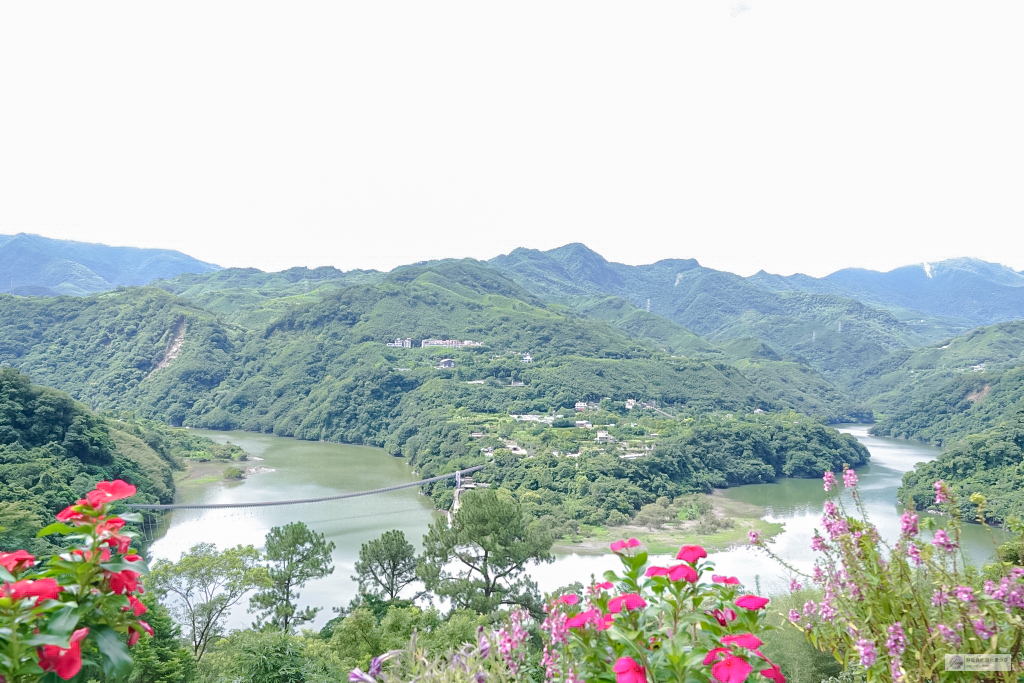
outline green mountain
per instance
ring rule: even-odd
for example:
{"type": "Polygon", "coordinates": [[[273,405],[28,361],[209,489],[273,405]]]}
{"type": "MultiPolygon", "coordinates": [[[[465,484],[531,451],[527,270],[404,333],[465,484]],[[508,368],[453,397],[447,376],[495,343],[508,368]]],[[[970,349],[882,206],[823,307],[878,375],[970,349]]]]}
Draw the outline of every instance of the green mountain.
{"type": "Polygon", "coordinates": [[[171,278],[184,273],[205,273],[219,270],[218,266],[206,263],[172,250],[119,247],[63,240],[56,240],[34,235],[20,233],[16,235],[0,236],[0,291],[22,295],[82,295],[110,290],[120,286],[144,285],[158,278],[171,278]]]}
{"type": "Polygon", "coordinates": [[[978,329],[935,345],[894,355],[867,371],[863,378],[851,385],[851,390],[884,415],[873,429],[878,434],[917,439],[941,445],[999,425],[1024,407],[1024,321],[1015,321],[978,329]]]}
{"type": "Polygon", "coordinates": [[[28,377],[11,368],[0,368],[0,521],[0,551],[26,547],[38,549],[47,545],[35,539],[35,533],[52,520],[53,515],[83,496],[100,480],[124,479],[138,486],[137,502],[168,503],[173,501],[174,486],[171,471],[173,462],[167,454],[158,453],[142,438],[147,436],[131,426],[102,418],[64,393],[30,384],[28,377]]]}
{"type": "Polygon", "coordinates": [[[1024,274],[1004,266],[970,258],[960,258],[943,261],[902,267],[885,273],[863,269],[843,269],[820,279],[799,274],[786,277],[760,272],[747,279],[766,289],[781,292],[799,291],[848,297],[869,304],[894,309],[901,309],[947,318],[966,327],[989,324],[1024,318],[1024,274]]]}
{"type": "Polygon", "coordinates": [[[694,260],[664,260],[650,265],[632,266],[609,262],[580,243],[546,251],[519,249],[489,261],[526,289],[540,296],[572,306],[583,297],[583,307],[596,295],[623,297],[636,306],[675,322],[712,342],[753,336],[768,343],[791,360],[808,364],[832,379],[841,381],[857,374],[858,369],[871,366],[893,351],[926,343],[927,337],[884,310],[832,294],[771,291],[739,276],[702,267],[694,260]]]}

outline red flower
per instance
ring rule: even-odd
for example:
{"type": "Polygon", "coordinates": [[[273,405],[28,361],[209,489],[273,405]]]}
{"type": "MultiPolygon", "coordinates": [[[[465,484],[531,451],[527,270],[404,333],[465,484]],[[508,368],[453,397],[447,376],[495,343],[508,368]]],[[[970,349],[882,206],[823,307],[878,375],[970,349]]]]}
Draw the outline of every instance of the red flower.
{"type": "Polygon", "coordinates": [[[614,619],[613,615],[610,613],[603,615],[596,625],[596,630],[607,630],[612,626],[614,619]]]}
{"type": "Polygon", "coordinates": [[[131,539],[126,536],[115,535],[103,541],[111,547],[116,547],[119,553],[123,555],[127,553],[130,547],[131,539]]]}
{"type": "Polygon", "coordinates": [[[128,634],[129,632],[128,642],[128,646],[131,647],[135,645],[138,641],[140,639],[141,633],[129,625],[128,634]]]}
{"type": "Polygon", "coordinates": [[[713,649],[707,653],[703,661],[703,665],[708,665],[712,663],[717,658],[719,654],[724,653],[731,653],[731,649],[723,647],[713,649]]]}
{"type": "Polygon", "coordinates": [[[611,599],[608,604],[608,610],[612,613],[618,613],[622,611],[623,607],[628,610],[633,610],[645,607],[647,603],[640,595],[633,593],[620,596],[611,599]]]}
{"type": "Polygon", "coordinates": [[[698,576],[695,570],[690,566],[686,564],[681,564],[670,567],[669,574],[670,581],[677,582],[683,580],[694,584],[698,579],[698,576]]]}
{"type": "Polygon", "coordinates": [[[37,597],[36,604],[48,599],[57,599],[62,589],[58,584],[56,580],[51,578],[47,578],[36,580],[24,580],[9,584],[5,584],[3,592],[7,594],[15,601],[30,597],[37,597]]]}
{"type": "Polygon", "coordinates": [[[730,656],[723,660],[716,663],[712,666],[712,674],[714,678],[722,683],[743,683],[752,671],[751,665],[741,658],[736,656],[730,656]]]}
{"type": "Polygon", "coordinates": [[[725,636],[720,640],[724,644],[735,644],[743,648],[756,650],[762,643],[761,639],[750,633],[734,635],[725,636]]]}
{"type": "Polygon", "coordinates": [[[718,621],[721,626],[727,626],[728,623],[735,620],[737,616],[734,610],[727,608],[724,611],[720,609],[716,609],[712,612],[708,613],[718,621]]]}
{"type": "Polygon", "coordinates": [[[646,672],[643,666],[629,657],[620,657],[612,668],[616,675],[616,679],[617,683],[646,683],[646,672]]]}
{"type": "Polygon", "coordinates": [[[146,622],[142,620],[139,620],[138,623],[148,635],[153,636],[154,632],[151,626],[146,622]]]}
{"type": "Polygon", "coordinates": [[[68,648],[63,648],[53,645],[43,645],[39,651],[39,665],[45,671],[54,671],[61,678],[67,680],[73,678],[81,670],[82,664],[80,645],[80,641],[86,637],[89,631],[87,627],[75,631],[70,639],[70,644],[68,648]]]}
{"type": "Polygon", "coordinates": [[[651,566],[646,570],[645,575],[649,577],[656,576],[665,576],[669,574],[669,569],[665,567],[651,566]]]}
{"type": "Polygon", "coordinates": [[[578,595],[574,594],[567,594],[561,596],[555,600],[555,604],[559,604],[574,605],[578,603],[579,599],[578,595]]]}
{"type": "Polygon", "coordinates": [[[720,583],[726,585],[739,585],[740,583],[739,579],[735,577],[729,577],[721,575],[714,574],[712,577],[712,581],[716,583],[720,583]]]}
{"type": "Polygon", "coordinates": [[[125,523],[123,519],[115,516],[104,519],[97,525],[96,531],[97,535],[115,534],[122,529],[125,523]]]}
{"type": "Polygon", "coordinates": [[[128,608],[133,612],[134,616],[138,617],[147,612],[148,608],[133,595],[129,595],[129,606],[124,608],[127,612],[128,608]]]}
{"type": "Polygon", "coordinates": [[[97,484],[95,489],[86,495],[86,499],[92,507],[98,508],[107,503],[127,498],[136,494],[136,487],[119,479],[112,482],[101,481],[97,484]]]}
{"type": "Polygon", "coordinates": [[[109,573],[108,578],[111,591],[118,594],[123,594],[126,592],[134,592],[138,585],[137,580],[138,574],[130,570],[123,570],[123,571],[109,573]]]}
{"type": "Polygon", "coordinates": [[[690,563],[696,563],[699,559],[707,557],[707,552],[702,546],[696,545],[683,545],[677,555],[677,559],[690,563]]]}
{"type": "Polygon", "coordinates": [[[744,595],[736,600],[736,605],[739,607],[750,610],[757,610],[762,609],[769,603],[769,599],[752,595],[744,595]]]}
{"type": "Polygon", "coordinates": [[[8,571],[16,574],[35,562],[35,557],[23,549],[10,553],[0,553],[0,565],[8,571]]]}
{"type": "Polygon", "coordinates": [[[613,584],[610,582],[605,582],[594,585],[596,589],[609,590],[613,588],[613,584]]]}
{"type": "Polygon", "coordinates": [[[619,540],[610,544],[610,548],[612,551],[617,553],[625,549],[639,546],[640,542],[636,538],[631,538],[628,540],[619,540]]]}
{"type": "Polygon", "coordinates": [[[776,664],[768,662],[771,664],[771,668],[762,670],[759,672],[764,676],[773,680],[777,683],[786,683],[786,678],[782,673],[779,666],[776,664]]]}
{"type": "Polygon", "coordinates": [[[88,517],[80,511],[73,509],[77,506],[81,506],[88,502],[84,499],[79,499],[74,505],[67,507],[55,516],[60,522],[75,522],[86,519],[88,517]]]}

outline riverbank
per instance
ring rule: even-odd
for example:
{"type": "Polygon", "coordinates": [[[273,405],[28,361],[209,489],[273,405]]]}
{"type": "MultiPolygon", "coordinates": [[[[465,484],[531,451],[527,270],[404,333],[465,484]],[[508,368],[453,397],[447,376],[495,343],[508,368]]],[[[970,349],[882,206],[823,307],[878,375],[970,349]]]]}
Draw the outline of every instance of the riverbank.
{"type": "Polygon", "coordinates": [[[726,498],[724,490],[715,490],[709,498],[712,505],[712,513],[719,519],[731,521],[735,526],[709,534],[701,534],[697,532],[698,520],[681,521],[659,530],[653,530],[646,527],[630,525],[611,527],[596,526],[588,528],[589,535],[577,541],[563,539],[556,542],[551,551],[557,555],[579,554],[590,555],[610,553],[609,543],[620,538],[636,538],[645,544],[650,554],[671,554],[676,552],[681,545],[698,543],[710,551],[723,551],[738,545],[747,544],[749,531],[756,531],[764,538],[771,538],[783,532],[786,525],[762,519],[766,513],[765,507],[726,498]]]}

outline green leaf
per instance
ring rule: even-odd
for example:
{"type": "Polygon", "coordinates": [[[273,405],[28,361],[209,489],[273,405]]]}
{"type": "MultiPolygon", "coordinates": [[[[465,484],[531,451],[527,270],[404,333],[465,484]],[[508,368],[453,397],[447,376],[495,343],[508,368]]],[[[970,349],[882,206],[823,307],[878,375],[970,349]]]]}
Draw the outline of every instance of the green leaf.
{"type": "Polygon", "coordinates": [[[143,523],[143,515],[140,513],[124,513],[119,515],[120,518],[127,522],[139,523],[143,523]]]}
{"type": "Polygon", "coordinates": [[[101,568],[111,572],[118,572],[128,570],[144,575],[149,575],[149,568],[147,564],[144,560],[133,562],[128,562],[123,560],[119,560],[114,562],[100,563],[101,568]]]}
{"type": "Polygon", "coordinates": [[[77,605],[72,603],[56,611],[49,620],[47,628],[51,633],[60,634],[69,634],[74,630],[78,623],[79,619],[77,612],[77,605]]]}
{"type": "Polygon", "coordinates": [[[90,634],[93,638],[102,656],[102,664],[105,675],[116,680],[122,679],[132,671],[133,662],[126,645],[112,628],[108,626],[98,626],[93,629],[90,634]]]}
{"type": "Polygon", "coordinates": [[[13,582],[17,580],[6,568],[0,567],[0,581],[9,582],[13,582]]]}
{"type": "Polygon", "coordinates": [[[75,528],[61,522],[56,522],[45,527],[37,533],[37,537],[41,538],[47,536],[57,533],[63,534],[67,534],[75,530],[75,528]]]}
{"type": "Polygon", "coordinates": [[[44,645],[55,645],[62,648],[68,648],[70,645],[69,640],[69,636],[65,635],[61,635],[44,633],[38,633],[26,638],[22,641],[25,645],[36,647],[44,645]]]}

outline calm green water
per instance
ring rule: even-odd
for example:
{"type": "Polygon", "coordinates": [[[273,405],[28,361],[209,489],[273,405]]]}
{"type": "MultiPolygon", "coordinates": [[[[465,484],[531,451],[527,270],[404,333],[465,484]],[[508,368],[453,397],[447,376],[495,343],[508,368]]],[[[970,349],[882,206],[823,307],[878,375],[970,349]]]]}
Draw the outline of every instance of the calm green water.
{"type": "MultiPolygon", "coordinates": [[[[210,542],[222,548],[239,544],[261,546],[270,528],[300,520],[335,543],[333,576],[308,583],[301,593],[302,605],[324,606],[315,624],[321,625],[333,616],[330,607],[346,605],[356,594],[355,582],[351,580],[360,545],[392,529],[400,529],[417,547],[435,515],[429,500],[416,487],[372,496],[315,504],[254,509],[174,511],[167,522],[164,535],[151,546],[151,556],[173,560],[197,542],[210,542]]],[[[238,483],[220,482],[179,487],[176,503],[225,503],[312,498],[373,489],[417,480],[404,460],[392,457],[376,448],[307,441],[251,433],[194,430],[218,442],[233,442],[263,461],[251,461],[245,466],[263,466],[276,471],[250,475],[238,483]]],[[[241,609],[236,609],[230,624],[233,628],[247,625],[252,618],[241,609]]]]}
{"type": "MultiPolygon", "coordinates": [[[[301,603],[326,607],[315,622],[318,627],[332,616],[330,607],[346,605],[355,595],[354,566],[361,544],[397,528],[417,547],[435,515],[428,499],[412,488],[385,494],[319,504],[244,510],[178,511],[171,515],[164,535],[152,545],[151,553],[158,558],[174,559],[197,542],[211,542],[222,548],[241,543],[260,547],[269,528],[301,520],[336,543],[334,575],[308,584],[302,592],[301,603]]],[[[243,432],[196,431],[219,442],[231,441],[262,460],[248,465],[274,468],[273,472],[254,474],[237,483],[220,482],[181,487],[176,501],[217,503],[308,498],[365,490],[416,480],[404,460],[388,456],[380,449],[291,439],[243,432]]],[[[825,495],[819,479],[782,479],[778,483],[737,487],[726,491],[728,497],[766,507],[766,519],[785,523],[785,530],[775,540],[774,551],[802,571],[809,572],[815,559],[809,547],[814,528],[819,527],[825,495]]],[[[914,442],[868,436],[868,425],[844,425],[840,430],[854,435],[871,451],[871,464],[857,470],[860,490],[870,517],[888,542],[898,538],[901,509],[896,503],[896,492],[903,474],[916,463],[933,459],[940,450],[914,442]]],[[[711,555],[719,571],[737,576],[752,588],[757,581],[766,592],[782,592],[788,585],[788,576],[783,568],[759,552],[741,547],[711,555]]],[[[619,568],[614,555],[570,555],[558,557],[554,563],[532,567],[531,574],[543,592],[619,568]]],[[[962,542],[973,561],[981,563],[993,555],[993,542],[979,525],[965,525],[962,542]]],[[[243,609],[236,609],[229,625],[242,628],[252,620],[243,609]]]]}

